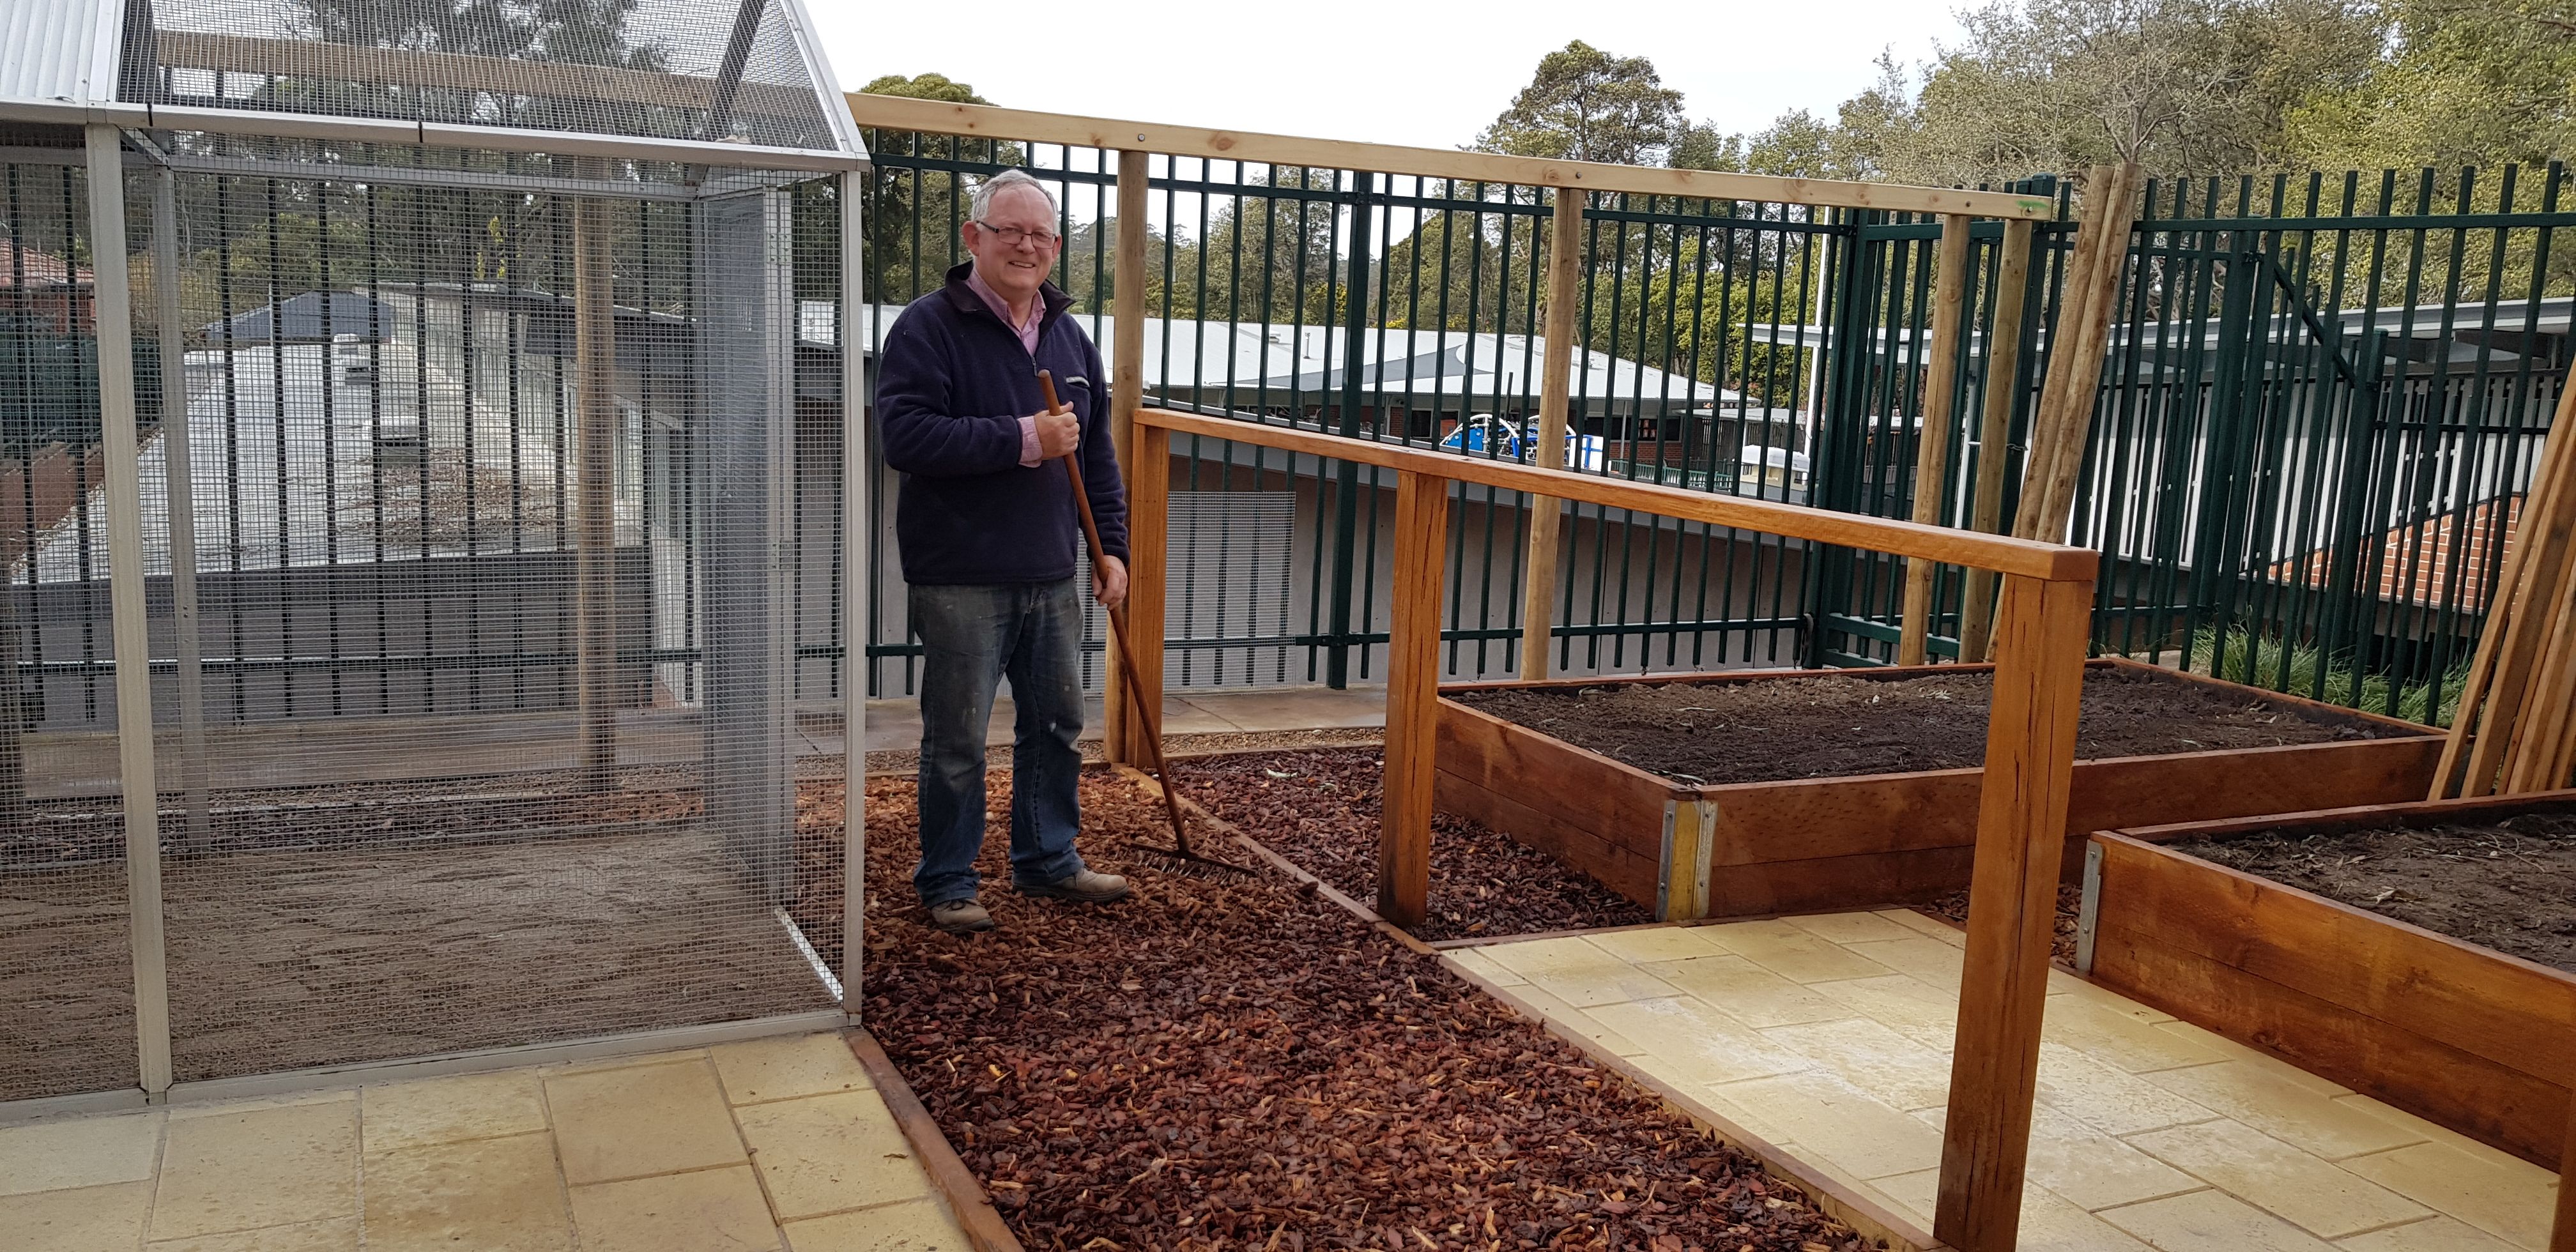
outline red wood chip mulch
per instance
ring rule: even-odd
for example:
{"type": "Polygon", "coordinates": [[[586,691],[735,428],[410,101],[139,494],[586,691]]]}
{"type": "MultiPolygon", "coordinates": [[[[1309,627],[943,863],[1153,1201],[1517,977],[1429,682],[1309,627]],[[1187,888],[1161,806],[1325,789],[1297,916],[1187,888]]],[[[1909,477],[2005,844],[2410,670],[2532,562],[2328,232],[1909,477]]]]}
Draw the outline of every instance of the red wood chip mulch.
{"type": "MultiPolygon", "coordinates": [[[[1383,763],[1379,748],[1246,754],[1173,764],[1184,793],[1227,821],[1247,830],[1272,849],[1364,904],[1375,899],[1383,763]]],[[[1464,817],[1443,813],[1435,816],[1427,919],[1412,932],[1425,940],[1513,935],[1649,923],[1653,913],[1578,870],[1464,817]]]]}
{"type": "MultiPolygon", "coordinates": [[[[868,784],[869,886],[864,1018],[1025,1244],[1050,1249],[1607,1248],[1663,1252],[1847,1252],[1876,1247],[1810,1207],[1800,1193],[1492,1000],[1277,873],[1224,881],[1167,876],[1127,860],[1128,835],[1155,832],[1160,813],[1126,780],[1094,771],[1084,781],[1086,859],[1136,879],[1136,897],[1104,908],[1020,898],[1007,887],[1006,826],[997,821],[982,865],[997,932],[949,937],[928,928],[907,882],[915,859],[913,784],[897,779],[868,784]]],[[[807,789],[804,816],[817,829],[839,822],[838,784],[807,789]]],[[[809,865],[806,905],[819,912],[839,895],[828,864],[809,865]]],[[[993,807],[1008,807],[997,775],[993,807]]]]}

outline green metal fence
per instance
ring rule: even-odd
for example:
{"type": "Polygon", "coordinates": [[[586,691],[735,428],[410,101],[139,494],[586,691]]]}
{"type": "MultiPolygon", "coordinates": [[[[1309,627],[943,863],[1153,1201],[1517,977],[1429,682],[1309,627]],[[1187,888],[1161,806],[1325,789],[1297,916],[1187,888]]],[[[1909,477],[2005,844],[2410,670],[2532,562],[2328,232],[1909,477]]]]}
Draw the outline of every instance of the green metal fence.
{"type": "MultiPolygon", "coordinates": [[[[2562,171],[2152,183],[2134,232],[2070,540],[2105,551],[2097,646],[2395,712],[2436,712],[2475,634],[2504,533],[2566,365],[2571,262],[2553,253],[2562,171]]],[[[1537,407],[1550,205],[1530,188],[1158,156],[1151,159],[1146,290],[1146,402],[1507,457],[1525,455],[1537,407]]],[[[1937,224],[1900,215],[1597,193],[1588,199],[1569,465],[1590,472],[1899,517],[1911,511],[1937,224]]],[[[1903,566],[1872,556],[1583,506],[1568,518],[1553,666],[1572,673],[1883,663],[1893,654],[1903,566]]],[[[1379,672],[1392,485],[1370,469],[1212,441],[1182,440],[1175,490],[1295,502],[1288,612],[1256,630],[1228,617],[1222,507],[1204,513],[1209,567],[1174,570],[1173,673],[1183,685],[1368,681],[1379,672]]],[[[972,176],[1020,166],[1062,190],[1067,247],[1057,276],[1106,350],[1114,290],[1114,160],[1103,150],[878,131],[867,220],[874,335],[964,256],[956,237],[972,176]]],[[[1983,456],[2018,457],[2058,311],[2073,192],[2045,178],[2020,187],[2060,198],[2061,221],[2040,226],[2018,378],[1986,377],[2000,225],[1973,232],[1971,335],[1964,337],[1945,516],[1956,524],[1983,456]],[[1974,440],[1987,387],[2015,390],[2014,439],[1991,453],[1974,440]]],[[[1514,494],[1473,487],[1452,513],[1447,662],[1455,677],[1516,671],[1526,504],[1514,494]]],[[[869,636],[875,689],[909,691],[916,645],[890,573],[869,636]]],[[[1954,655],[1963,578],[1940,570],[1933,651],[1954,655]]]]}

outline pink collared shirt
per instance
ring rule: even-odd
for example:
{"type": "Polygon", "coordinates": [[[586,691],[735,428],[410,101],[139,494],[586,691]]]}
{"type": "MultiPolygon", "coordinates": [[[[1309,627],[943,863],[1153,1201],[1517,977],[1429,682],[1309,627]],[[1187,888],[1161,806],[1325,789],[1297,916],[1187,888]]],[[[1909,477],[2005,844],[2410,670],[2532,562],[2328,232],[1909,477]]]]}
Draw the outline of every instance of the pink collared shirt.
{"type": "MultiPolygon", "coordinates": [[[[1007,327],[1012,325],[1008,302],[981,277],[979,272],[970,269],[966,283],[1007,327]]],[[[1032,298],[1025,323],[1012,327],[1033,359],[1038,345],[1044,305],[1042,298],[1032,298]]],[[[1041,447],[1032,416],[1023,415],[1019,419],[1021,431],[1021,448],[1020,467],[1034,467],[1041,463],[1041,447]]]]}

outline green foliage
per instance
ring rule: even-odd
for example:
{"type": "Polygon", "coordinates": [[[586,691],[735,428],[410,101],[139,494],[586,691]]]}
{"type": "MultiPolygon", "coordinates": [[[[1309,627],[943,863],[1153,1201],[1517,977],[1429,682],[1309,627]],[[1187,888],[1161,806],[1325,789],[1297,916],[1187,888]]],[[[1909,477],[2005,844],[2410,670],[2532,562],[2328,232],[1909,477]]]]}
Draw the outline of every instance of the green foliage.
{"type": "Polygon", "coordinates": [[[944,74],[931,72],[913,76],[890,74],[879,76],[860,88],[861,93],[990,106],[992,101],[981,96],[970,85],[954,81],[944,74]]]}
{"type": "Polygon", "coordinates": [[[2394,49],[2356,82],[2313,95],[2289,113],[2289,146],[2305,161],[2335,167],[2538,163],[2576,151],[2576,4],[2565,0],[2394,0],[2388,5],[2394,49]]]}
{"type": "Polygon", "coordinates": [[[2286,642],[2272,634],[2258,635],[2238,626],[2223,633],[2204,627],[2192,640],[2187,668],[2225,680],[2308,697],[2339,705],[2392,715],[2419,724],[2448,727],[2457,711],[2459,694],[2467,678],[2469,659],[2464,654],[2440,680],[2441,701],[2437,709],[2430,704],[2435,684],[2417,683],[2398,685],[2391,704],[2392,680],[2385,674],[2360,672],[2347,657],[2324,657],[2313,645],[2286,642]]]}

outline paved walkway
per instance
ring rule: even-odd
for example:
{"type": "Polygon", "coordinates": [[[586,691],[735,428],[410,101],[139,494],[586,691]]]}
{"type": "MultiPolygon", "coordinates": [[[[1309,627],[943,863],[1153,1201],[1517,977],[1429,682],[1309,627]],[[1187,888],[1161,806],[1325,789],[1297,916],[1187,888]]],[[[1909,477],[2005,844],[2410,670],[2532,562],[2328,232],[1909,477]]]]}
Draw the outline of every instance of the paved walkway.
{"type": "MultiPolygon", "coordinates": [[[[2546,1248],[2557,1182],[2553,1174],[2058,971],[2051,974],[2021,1247],[2027,1252],[2506,1252],[2546,1248]]],[[[1556,1022],[1927,1231],[1932,1223],[1964,938],[1957,930],[1908,909],[1503,942],[1444,955],[1556,1022]]]]}
{"type": "Polygon", "coordinates": [[[0,1252],[339,1252],[428,1249],[492,1252],[708,1252],[724,1248],[781,1252],[964,1252],[967,1245],[862,1069],[838,1034],[817,1034],[604,1061],[366,1087],[275,1100],[215,1103],[0,1127],[0,1252]]]}

